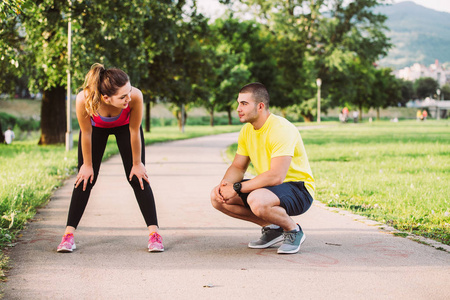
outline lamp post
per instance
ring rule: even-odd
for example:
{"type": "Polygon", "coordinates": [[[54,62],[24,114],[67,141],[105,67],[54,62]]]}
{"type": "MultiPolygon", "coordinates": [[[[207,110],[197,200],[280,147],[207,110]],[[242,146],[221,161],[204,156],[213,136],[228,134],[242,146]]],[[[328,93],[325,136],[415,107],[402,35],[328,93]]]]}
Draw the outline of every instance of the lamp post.
{"type": "Polygon", "coordinates": [[[71,111],[71,73],[70,69],[71,57],[72,48],[71,50],[71,34],[72,36],[71,27],[71,8],[72,0],[68,0],[69,2],[69,7],[68,30],[68,57],[67,80],[67,85],[66,116],[67,120],[66,121],[66,133],[65,137],[66,151],[72,150],[73,146],[73,136],[72,132],[71,111]]]}
{"type": "Polygon", "coordinates": [[[437,114],[436,119],[439,120],[440,120],[440,110],[439,106],[440,98],[441,90],[439,89],[436,90],[438,103],[436,105],[436,112],[437,114]]]}
{"type": "Polygon", "coordinates": [[[317,123],[320,123],[321,121],[321,109],[320,105],[321,95],[321,88],[322,80],[319,78],[316,79],[317,89],[318,87],[317,96],[317,123]]]}

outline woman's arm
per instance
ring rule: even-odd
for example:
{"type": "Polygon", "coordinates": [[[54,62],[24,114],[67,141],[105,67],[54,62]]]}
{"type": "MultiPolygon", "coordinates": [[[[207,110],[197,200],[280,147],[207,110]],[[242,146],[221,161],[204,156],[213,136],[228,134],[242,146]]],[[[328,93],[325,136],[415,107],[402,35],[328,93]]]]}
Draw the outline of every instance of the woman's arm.
{"type": "Polygon", "coordinates": [[[81,133],[81,140],[78,142],[81,143],[83,160],[83,164],[80,168],[75,184],[77,188],[79,184],[83,182],[83,190],[85,192],[88,181],[93,182],[94,176],[92,161],[92,143],[91,139],[92,133],[92,127],[91,123],[90,118],[85,109],[85,102],[84,91],[82,91],[77,95],[76,102],[76,112],[78,121],[80,126],[81,133]]]}
{"type": "Polygon", "coordinates": [[[130,135],[130,140],[132,152],[132,157],[133,165],[130,173],[129,180],[131,181],[132,177],[135,176],[137,177],[140,183],[141,189],[144,189],[143,180],[149,182],[148,176],[144,165],[141,160],[141,144],[140,129],[142,121],[143,111],[143,97],[142,92],[138,89],[133,87],[131,93],[131,100],[129,103],[131,111],[130,114],[130,121],[129,125],[130,135]]]}

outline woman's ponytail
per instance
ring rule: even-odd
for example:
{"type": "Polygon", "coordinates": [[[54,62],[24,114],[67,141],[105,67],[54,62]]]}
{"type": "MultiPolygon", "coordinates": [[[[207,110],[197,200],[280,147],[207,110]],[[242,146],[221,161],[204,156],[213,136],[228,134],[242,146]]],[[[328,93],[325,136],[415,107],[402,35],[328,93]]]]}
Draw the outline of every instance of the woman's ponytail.
{"type": "Polygon", "coordinates": [[[92,65],[90,70],[85,77],[85,81],[83,85],[83,89],[85,94],[85,108],[89,116],[97,115],[97,112],[101,103],[101,99],[102,95],[100,89],[102,77],[106,70],[102,64],[96,63],[92,65]]]}

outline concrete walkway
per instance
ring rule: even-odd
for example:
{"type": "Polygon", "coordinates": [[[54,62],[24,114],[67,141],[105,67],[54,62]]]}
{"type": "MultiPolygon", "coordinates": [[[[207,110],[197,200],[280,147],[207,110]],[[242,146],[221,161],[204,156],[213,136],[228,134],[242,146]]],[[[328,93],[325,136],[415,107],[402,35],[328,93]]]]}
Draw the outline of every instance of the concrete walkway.
{"type": "Polygon", "coordinates": [[[227,145],[237,141],[237,133],[153,145],[146,147],[147,167],[156,199],[160,226],[166,249],[165,253],[147,253],[147,231],[132,191],[125,178],[120,158],[116,155],[102,165],[100,176],[75,237],[78,249],[70,254],[55,253],[64,229],[74,178],[70,178],[63,187],[55,192],[49,204],[39,212],[11,253],[12,266],[8,282],[3,284],[4,299],[428,299],[450,299],[450,257],[449,253],[388,233],[315,204],[305,215],[295,218],[302,226],[307,236],[300,252],[294,255],[277,255],[276,247],[262,250],[247,249],[247,243],[260,235],[260,229],[255,225],[230,218],[213,209],[209,200],[210,191],[221,179],[227,167],[222,153],[227,145]]]}

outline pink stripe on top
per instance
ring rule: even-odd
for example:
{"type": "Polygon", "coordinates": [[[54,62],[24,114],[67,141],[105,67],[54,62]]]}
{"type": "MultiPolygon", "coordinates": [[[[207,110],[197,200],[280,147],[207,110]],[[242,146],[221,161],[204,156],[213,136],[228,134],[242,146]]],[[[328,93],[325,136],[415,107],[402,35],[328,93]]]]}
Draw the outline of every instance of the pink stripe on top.
{"type": "Polygon", "coordinates": [[[122,126],[128,124],[129,124],[130,114],[131,110],[129,106],[127,108],[123,109],[119,115],[114,117],[105,117],[98,115],[93,115],[91,118],[91,122],[92,126],[103,128],[110,128],[122,126]]]}

